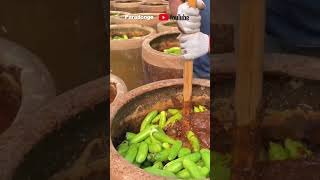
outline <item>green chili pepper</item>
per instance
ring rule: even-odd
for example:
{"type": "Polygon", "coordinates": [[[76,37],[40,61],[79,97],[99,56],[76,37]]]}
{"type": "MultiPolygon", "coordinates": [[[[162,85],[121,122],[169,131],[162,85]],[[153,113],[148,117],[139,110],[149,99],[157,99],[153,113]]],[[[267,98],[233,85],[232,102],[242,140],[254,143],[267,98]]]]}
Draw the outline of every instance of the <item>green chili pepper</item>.
{"type": "Polygon", "coordinates": [[[157,116],[158,112],[159,111],[153,110],[155,111],[150,112],[144,119],[141,125],[140,132],[144,130],[145,129],[147,125],[149,125],[153,119],[157,116]]]}
{"type": "Polygon", "coordinates": [[[153,133],[150,133],[150,137],[151,143],[163,144],[161,142],[155,138],[154,137],[152,134],[153,133]]]}
{"type": "Polygon", "coordinates": [[[210,169],[209,169],[206,167],[199,167],[201,172],[204,177],[208,177],[209,173],[210,173],[210,169]]]}
{"type": "Polygon", "coordinates": [[[191,176],[187,169],[184,169],[180,171],[176,174],[178,178],[185,179],[190,179],[191,177],[191,176]]]}
{"type": "Polygon", "coordinates": [[[165,149],[170,149],[170,144],[165,142],[166,143],[162,143],[162,147],[165,149]]]}
{"type": "Polygon", "coordinates": [[[156,154],[153,153],[149,153],[147,156],[147,160],[151,162],[155,162],[156,161],[155,158],[156,154]]]}
{"type": "Polygon", "coordinates": [[[153,124],[158,122],[160,119],[160,114],[158,114],[152,121],[153,124]]]}
{"type": "Polygon", "coordinates": [[[190,174],[192,178],[201,179],[201,178],[205,178],[205,177],[202,173],[200,168],[193,162],[188,159],[184,159],[183,162],[183,166],[186,170],[187,169],[190,174]]]}
{"type": "Polygon", "coordinates": [[[141,163],[145,161],[147,157],[148,153],[148,144],[145,142],[141,142],[139,146],[138,152],[136,158],[136,162],[141,163]]]}
{"type": "Polygon", "coordinates": [[[154,137],[158,140],[162,142],[165,142],[170,144],[174,144],[175,142],[175,140],[174,140],[165,134],[162,133],[158,131],[156,131],[152,133],[153,137],[154,137]]]}
{"type": "Polygon", "coordinates": [[[178,154],[178,156],[179,158],[187,155],[191,154],[191,150],[188,148],[184,147],[182,148],[181,148],[178,154]]]}
{"type": "Polygon", "coordinates": [[[169,165],[164,167],[163,170],[168,171],[174,173],[176,173],[183,169],[183,165],[182,162],[176,162],[174,163],[173,163],[169,165]]]}
{"type": "Polygon", "coordinates": [[[154,162],[154,163],[152,167],[158,169],[163,169],[163,167],[164,167],[162,163],[163,162],[158,161],[154,162]]]}
{"type": "Polygon", "coordinates": [[[204,162],[201,160],[196,163],[199,167],[203,167],[204,166],[204,162]]]}
{"type": "Polygon", "coordinates": [[[144,140],[144,142],[148,143],[146,144],[151,144],[152,143],[151,138],[152,137],[149,137],[144,140]]]}
{"type": "Polygon", "coordinates": [[[166,122],[166,112],[165,111],[161,111],[160,114],[160,119],[159,126],[162,130],[165,126],[166,122]]]}
{"type": "Polygon", "coordinates": [[[199,109],[202,113],[203,112],[207,111],[206,107],[201,105],[199,105],[199,109]]]}
{"type": "Polygon", "coordinates": [[[169,162],[170,161],[174,160],[177,156],[182,146],[182,141],[179,140],[175,142],[172,147],[170,153],[168,157],[169,162]]]}
{"type": "Polygon", "coordinates": [[[169,109],[167,111],[172,115],[176,115],[174,114],[179,113],[181,112],[177,109],[169,109]]]}
{"type": "Polygon", "coordinates": [[[200,149],[200,144],[198,139],[195,134],[191,131],[188,131],[187,134],[187,138],[191,144],[193,148],[194,153],[195,152],[198,152],[200,149]]]}
{"type": "Polygon", "coordinates": [[[154,175],[159,176],[169,177],[176,178],[175,174],[170,172],[154,168],[150,167],[146,168],[144,170],[149,173],[154,175]]]}
{"type": "Polygon", "coordinates": [[[132,139],[130,142],[133,143],[138,143],[144,140],[148,137],[149,137],[150,133],[152,128],[150,127],[148,127],[139,133],[133,138],[132,139]]]}
{"type": "Polygon", "coordinates": [[[135,159],[138,152],[139,144],[139,143],[135,144],[131,144],[128,150],[126,156],[125,154],[125,159],[131,163],[133,163],[135,159]]]}
{"type": "Polygon", "coordinates": [[[170,117],[167,121],[165,125],[165,127],[169,125],[170,124],[174,124],[176,122],[181,120],[183,116],[182,115],[181,113],[176,113],[176,114],[170,117]]]}
{"type": "Polygon", "coordinates": [[[191,161],[196,163],[198,161],[201,159],[201,154],[199,152],[195,152],[195,153],[190,154],[177,159],[169,162],[164,166],[169,166],[169,165],[174,163],[177,162],[181,162],[185,159],[187,159],[191,161]]]}
{"type": "Polygon", "coordinates": [[[127,132],[126,135],[126,139],[129,141],[133,139],[136,135],[136,134],[131,132],[127,132]]]}
{"type": "Polygon", "coordinates": [[[166,49],[165,48],[164,53],[168,54],[177,55],[181,55],[182,51],[181,53],[181,48],[179,47],[171,47],[173,48],[166,49]]]}
{"type": "Polygon", "coordinates": [[[203,163],[204,161],[205,167],[207,167],[209,170],[210,168],[210,150],[208,149],[201,149],[200,152],[202,157],[203,163]]]}
{"type": "Polygon", "coordinates": [[[161,152],[162,148],[160,144],[156,143],[152,143],[150,144],[149,145],[149,152],[152,153],[157,153],[161,152]]]}
{"type": "Polygon", "coordinates": [[[166,149],[160,152],[155,155],[155,160],[161,162],[169,160],[168,159],[168,157],[170,153],[170,149],[166,149]]]}
{"type": "Polygon", "coordinates": [[[128,151],[129,147],[129,142],[125,140],[126,141],[124,141],[118,146],[118,150],[119,154],[122,154],[120,155],[125,156],[127,151],[128,151]]]}
{"type": "Polygon", "coordinates": [[[201,112],[199,108],[195,106],[194,107],[194,112],[199,113],[197,112],[201,112]]]}

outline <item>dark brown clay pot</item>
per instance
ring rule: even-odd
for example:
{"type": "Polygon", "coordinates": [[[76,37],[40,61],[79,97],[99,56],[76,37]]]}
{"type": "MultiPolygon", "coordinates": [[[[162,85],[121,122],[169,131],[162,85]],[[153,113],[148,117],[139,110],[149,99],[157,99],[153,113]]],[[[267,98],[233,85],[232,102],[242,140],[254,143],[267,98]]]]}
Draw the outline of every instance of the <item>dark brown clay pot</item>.
{"type": "Polygon", "coordinates": [[[40,59],[29,51],[10,41],[0,38],[0,120],[1,118],[0,127],[0,134],[12,124],[19,123],[19,121],[25,117],[30,116],[45,103],[56,95],[56,90],[51,76],[47,69],[40,59]]]}
{"type": "Polygon", "coordinates": [[[115,24],[117,24],[117,22],[120,17],[120,16],[128,14],[130,14],[130,13],[122,11],[110,11],[110,25],[115,24]],[[118,15],[113,15],[116,14],[118,15]]]}
{"type": "Polygon", "coordinates": [[[110,74],[110,103],[112,104],[113,101],[117,99],[122,97],[123,95],[123,94],[127,92],[127,88],[123,80],[119,78],[119,77],[112,74],[110,74]]]}
{"type": "Polygon", "coordinates": [[[139,6],[140,12],[149,13],[163,13],[167,12],[168,8],[168,4],[167,3],[159,2],[161,3],[157,2],[153,2],[149,3],[145,2],[139,6]]]}
{"type": "Polygon", "coordinates": [[[168,31],[170,32],[174,31],[178,31],[178,29],[176,21],[171,20],[169,21],[163,21],[158,23],[157,26],[157,32],[164,32],[168,31]]]}
{"type": "Polygon", "coordinates": [[[111,72],[116,75],[123,79],[127,86],[129,90],[139,86],[143,84],[143,72],[142,65],[141,50],[142,42],[148,37],[152,36],[156,32],[153,28],[145,26],[134,24],[123,24],[119,25],[110,25],[110,32],[111,36],[112,34],[121,32],[126,33],[137,32],[143,34],[139,39],[119,40],[110,40],[110,58],[111,58],[110,62],[111,72]],[[128,68],[128,63],[130,65],[128,68]]]}
{"type": "MultiPolygon", "coordinates": [[[[181,97],[178,99],[182,100],[183,79],[170,79],[145,85],[135,89],[125,94],[121,99],[117,99],[111,106],[110,115],[111,138],[110,139],[110,171],[112,180],[135,179],[153,179],[158,180],[163,179],[169,179],[167,178],[154,176],[145,172],[145,171],[131,164],[118,154],[115,148],[123,139],[125,136],[126,131],[137,130],[139,127],[144,116],[154,109],[163,110],[173,106],[171,97],[181,97]]],[[[210,80],[193,79],[193,94],[192,101],[201,104],[206,104],[210,102],[210,80]]]]}
{"type": "MultiPolygon", "coordinates": [[[[50,143],[43,146],[44,141],[54,143],[58,143],[58,145],[51,148],[60,148],[68,146],[70,142],[76,141],[74,140],[69,141],[68,138],[54,142],[47,139],[48,136],[58,137],[60,130],[64,128],[67,123],[74,123],[72,127],[77,126],[77,122],[81,120],[81,117],[84,117],[87,111],[93,111],[99,104],[101,110],[106,108],[100,105],[107,102],[107,84],[110,78],[102,78],[95,81],[90,82],[56,97],[47,104],[39,109],[30,116],[21,118],[18,122],[13,124],[9,129],[0,136],[0,165],[1,169],[0,173],[1,179],[6,180],[12,179],[15,174],[16,177],[16,170],[21,168],[26,158],[30,158],[30,154],[35,150],[41,153],[35,153],[35,157],[40,157],[49,152],[45,151],[43,152],[39,151],[39,147],[46,149],[46,147],[50,147],[50,143]]],[[[24,168],[37,168],[32,165],[37,165],[38,168],[35,176],[40,175],[40,170],[43,166],[42,172],[48,170],[46,166],[41,163],[49,165],[53,162],[46,162],[47,158],[38,158],[31,161],[31,166],[24,166],[24,168]]],[[[105,110],[102,110],[100,120],[97,117],[89,118],[88,124],[94,124],[94,120],[104,121],[105,110]]],[[[44,156],[48,158],[51,157],[50,153],[44,156]]],[[[81,149],[74,149],[70,152],[78,151],[81,149]]],[[[92,117],[98,114],[94,111],[92,117]]],[[[26,172],[32,174],[30,171],[19,171],[22,172],[26,172]]],[[[103,128],[103,125],[98,126],[103,128]]],[[[84,128],[91,126],[89,125],[84,128]]],[[[67,158],[72,158],[68,156],[67,158]]]]}
{"type": "Polygon", "coordinates": [[[139,7],[143,2],[139,0],[130,0],[122,1],[116,0],[114,4],[113,3],[114,9],[114,10],[119,11],[123,11],[131,13],[139,13],[140,11],[139,7]]]}
{"type": "MultiPolygon", "coordinates": [[[[143,65],[144,77],[145,81],[149,83],[152,82],[167,79],[181,78],[183,71],[183,63],[182,56],[179,56],[166,54],[161,51],[157,50],[160,44],[166,42],[167,40],[171,40],[175,42],[171,47],[177,46],[178,40],[175,38],[181,33],[177,31],[175,32],[165,32],[154,35],[144,41],[142,47],[142,53],[143,65]]],[[[169,46],[165,48],[170,48],[169,46]]]]}
{"type": "MultiPolygon", "coordinates": [[[[265,55],[264,66],[264,79],[262,105],[263,109],[259,116],[261,120],[260,131],[259,137],[264,141],[263,144],[266,145],[271,141],[282,141],[286,138],[290,138],[309,143],[310,148],[319,146],[320,142],[320,112],[319,105],[320,95],[319,91],[320,87],[320,62],[318,58],[295,55],[273,53],[265,55]]],[[[226,143],[231,151],[233,146],[232,137],[232,126],[235,122],[233,100],[233,94],[235,85],[236,59],[234,54],[221,54],[213,56],[214,60],[212,66],[215,72],[212,76],[215,78],[215,102],[213,115],[216,119],[215,124],[223,124],[230,133],[229,142],[224,138],[218,138],[223,137],[223,133],[219,132],[214,134],[215,142],[214,146],[218,149],[226,149],[226,143]]],[[[318,148],[314,149],[314,157],[300,160],[293,160],[274,162],[258,162],[250,172],[258,171],[256,179],[270,180],[269,179],[279,180],[286,179],[311,179],[320,177],[319,169],[320,167],[320,152],[318,148]]]]}

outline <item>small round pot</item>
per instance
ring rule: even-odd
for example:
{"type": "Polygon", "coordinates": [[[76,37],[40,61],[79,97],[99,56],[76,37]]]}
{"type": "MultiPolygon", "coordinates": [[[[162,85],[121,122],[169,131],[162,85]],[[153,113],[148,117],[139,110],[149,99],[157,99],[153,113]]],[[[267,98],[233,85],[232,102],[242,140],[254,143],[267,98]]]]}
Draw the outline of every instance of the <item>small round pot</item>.
{"type": "MultiPolygon", "coordinates": [[[[112,105],[110,109],[110,125],[111,129],[110,142],[110,179],[116,180],[131,179],[146,179],[163,180],[168,178],[161,177],[152,175],[147,173],[143,170],[126,161],[124,158],[119,155],[115,148],[122,141],[125,136],[126,131],[135,129],[136,130],[138,129],[144,116],[154,109],[163,110],[173,106],[171,97],[182,97],[183,79],[171,79],[169,80],[159,81],[142,86],[131,91],[125,94],[121,99],[117,99],[112,105]]],[[[210,103],[210,80],[193,79],[193,93],[192,102],[203,104],[210,103]]]]}
{"type": "Polygon", "coordinates": [[[130,0],[122,1],[116,0],[114,4],[113,3],[114,9],[114,10],[119,11],[123,11],[131,13],[139,13],[140,11],[139,7],[143,2],[139,0],[130,0]]]}
{"type": "MultiPolygon", "coordinates": [[[[168,40],[171,40],[176,43],[172,44],[172,47],[180,44],[176,38],[181,32],[176,31],[174,32],[165,32],[154,35],[144,41],[142,47],[142,56],[143,62],[144,78],[147,83],[153,82],[166,79],[182,78],[183,74],[183,57],[181,56],[165,54],[165,53],[159,50],[159,45],[168,40]]],[[[170,46],[166,47],[170,49],[170,46]]]]}
{"type": "Polygon", "coordinates": [[[117,22],[120,17],[120,16],[125,15],[127,15],[131,13],[120,11],[110,11],[110,25],[115,24],[117,24],[117,22]],[[113,14],[118,14],[116,16],[113,14]]]}
{"type": "MultiPolygon", "coordinates": [[[[17,169],[21,166],[28,154],[33,150],[47,137],[51,134],[57,132],[72,120],[75,124],[79,118],[73,118],[80,116],[82,112],[91,110],[100,104],[107,102],[107,88],[106,83],[108,83],[109,78],[102,78],[83,85],[72,90],[70,90],[54,98],[44,106],[41,107],[38,111],[33,113],[32,116],[22,118],[19,122],[15,123],[5,132],[0,137],[0,166],[1,170],[0,173],[1,179],[7,180],[12,179],[15,174],[17,169]]],[[[64,141],[60,141],[63,147],[64,141]]],[[[89,121],[91,125],[93,123],[89,121]]]]}
{"type": "Polygon", "coordinates": [[[141,12],[150,13],[166,13],[168,9],[168,5],[167,3],[159,2],[161,3],[157,2],[155,2],[147,3],[145,2],[139,6],[139,8],[141,12]]]}
{"type": "Polygon", "coordinates": [[[30,116],[49,100],[56,95],[56,89],[51,75],[45,66],[38,57],[26,49],[8,40],[0,38],[0,86],[4,84],[4,87],[0,87],[0,107],[1,107],[0,114],[4,111],[5,117],[0,118],[1,119],[0,130],[0,134],[11,125],[17,123],[22,119],[28,116],[30,116]]]}
{"type": "Polygon", "coordinates": [[[138,39],[120,40],[110,40],[110,54],[111,60],[110,62],[111,72],[116,75],[123,79],[127,86],[129,90],[138,87],[144,83],[143,78],[143,73],[141,53],[141,48],[143,41],[147,38],[151,36],[155,33],[155,30],[151,27],[134,24],[121,24],[117,25],[110,25],[110,33],[111,35],[115,33],[123,32],[124,33],[128,32],[132,32],[136,31],[145,34],[138,39]],[[131,67],[123,68],[128,66],[129,63],[131,67]]]}

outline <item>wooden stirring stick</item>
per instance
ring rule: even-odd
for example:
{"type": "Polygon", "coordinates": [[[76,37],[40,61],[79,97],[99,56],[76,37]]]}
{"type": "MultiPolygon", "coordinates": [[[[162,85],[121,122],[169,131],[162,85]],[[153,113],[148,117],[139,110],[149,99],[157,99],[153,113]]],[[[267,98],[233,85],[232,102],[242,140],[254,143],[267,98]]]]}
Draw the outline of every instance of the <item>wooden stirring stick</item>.
{"type": "MultiPolygon", "coordinates": [[[[183,91],[183,101],[184,99],[183,113],[185,120],[189,120],[190,119],[189,115],[191,111],[191,105],[192,87],[193,68],[193,61],[191,60],[186,60],[184,63],[184,71],[183,76],[184,80],[183,91]]],[[[196,8],[196,0],[189,0],[188,2],[190,6],[191,7],[196,8]]]]}
{"type": "Polygon", "coordinates": [[[243,0],[239,2],[240,10],[240,16],[237,37],[236,53],[238,57],[236,79],[235,100],[236,122],[237,127],[234,133],[233,162],[232,180],[250,180],[255,179],[252,173],[254,168],[259,148],[259,134],[257,130],[259,123],[259,117],[262,93],[263,70],[264,48],[265,18],[265,0],[243,0]]]}

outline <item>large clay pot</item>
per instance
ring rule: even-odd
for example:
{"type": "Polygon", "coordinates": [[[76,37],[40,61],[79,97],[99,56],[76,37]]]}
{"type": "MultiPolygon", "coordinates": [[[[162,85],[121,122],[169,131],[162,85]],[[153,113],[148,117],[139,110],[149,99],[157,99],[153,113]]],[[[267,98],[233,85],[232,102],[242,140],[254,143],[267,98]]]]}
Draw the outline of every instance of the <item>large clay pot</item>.
{"type": "Polygon", "coordinates": [[[163,13],[167,12],[168,8],[168,4],[163,2],[153,2],[149,3],[145,2],[139,6],[141,12],[150,13],[163,13]]]}
{"type": "Polygon", "coordinates": [[[140,11],[139,7],[143,2],[139,0],[127,0],[125,1],[117,1],[113,4],[114,8],[114,10],[119,11],[123,11],[133,13],[139,13],[140,11]]]}
{"type": "Polygon", "coordinates": [[[124,95],[123,94],[127,92],[127,88],[123,80],[116,76],[112,74],[110,74],[110,92],[109,96],[111,105],[112,103],[112,102],[119,98],[122,98],[120,97],[124,95]]]}
{"type": "Polygon", "coordinates": [[[170,31],[170,32],[174,31],[178,31],[177,22],[172,20],[168,21],[162,21],[157,24],[157,32],[160,32],[158,33],[163,32],[170,31]]]}
{"type": "MultiPolygon", "coordinates": [[[[104,135],[106,110],[108,102],[107,92],[108,88],[109,78],[101,78],[64,93],[54,98],[48,103],[30,116],[21,118],[18,122],[13,124],[9,129],[0,136],[0,165],[1,169],[0,173],[1,179],[5,180],[14,179],[48,179],[52,174],[68,169],[70,165],[66,167],[66,163],[75,161],[81,153],[88,142],[91,142],[92,138],[102,138],[104,135]],[[92,132],[91,136],[85,136],[87,132],[92,132]],[[57,157],[56,162],[49,158],[57,157]]],[[[102,169],[86,170],[93,171],[107,171],[106,162],[102,158],[102,169]]],[[[76,174],[86,173],[79,170],[76,174]]],[[[69,179],[77,179],[77,175],[69,179]]],[[[106,158],[107,154],[101,154],[106,158]]],[[[89,179],[86,177],[82,177],[83,179],[89,179]]],[[[103,173],[100,179],[104,177],[103,173]]],[[[100,150],[104,150],[102,146],[100,150]]]]}
{"type": "Polygon", "coordinates": [[[26,117],[30,116],[49,100],[56,95],[56,91],[52,77],[45,66],[38,57],[22,47],[10,41],[0,38],[0,120],[0,134],[12,124],[19,123],[20,120],[26,117]]]}
{"type": "MultiPolygon", "coordinates": [[[[125,94],[122,98],[115,101],[111,107],[110,114],[110,125],[111,129],[110,148],[110,171],[112,180],[135,179],[146,179],[163,180],[168,178],[154,176],[145,172],[145,171],[131,164],[118,154],[115,148],[122,141],[125,136],[126,131],[132,131],[138,129],[144,116],[154,109],[163,110],[173,106],[171,97],[181,97],[178,99],[182,100],[183,79],[170,79],[172,80],[167,80],[151,83],[135,89],[125,94]]],[[[192,101],[197,103],[204,104],[210,103],[210,81],[208,80],[193,79],[193,94],[192,101]]]]}
{"type": "Polygon", "coordinates": [[[166,45],[165,47],[168,48],[176,46],[180,46],[178,40],[176,39],[180,32],[176,31],[177,32],[165,32],[154,35],[144,41],[142,47],[142,53],[143,65],[144,77],[145,81],[149,83],[152,82],[166,79],[181,78],[183,74],[183,63],[182,56],[172,55],[166,54],[161,51],[159,45],[169,40],[173,42],[169,44],[169,46],[166,45]]]}
{"type": "Polygon", "coordinates": [[[110,25],[115,24],[117,24],[118,18],[120,18],[120,16],[128,14],[129,14],[131,13],[120,11],[110,11],[110,25]]]}
{"type": "Polygon", "coordinates": [[[137,87],[143,84],[143,72],[142,65],[141,50],[142,42],[148,37],[152,36],[156,32],[153,28],[145,26],[140,25],[128,24],[123,24],[119,25],[110,25],[110,35],[121,32],[124,33],[137,32],[143,34],[139,39],[119,40],[110,40],[110,64],[111,72],[116,75],[123,79],[127,86],[129,90],[137,87]]]}
{"type": "MultiPolygon", "coordinates": [[[[319,107],[320,95],[319,91],[320,87],[320,62],[318,58],[295,55],[273,53],[265,55],[264,66],[264,81],[263,85],[262,110],[259,116],[261,121],[259,135],[265,146],[271,141],[276,142],[283,142],[285,138],[290,138],[304,142],[308,142],[309,148],[320,146],[320,111],[319,107]]],[[[235,123],[233,98],[235,85],[236,59],[234,54],[220,54],[214,56],[213,67],[215,71],[213,75],[214,79],[215,104],[211,106],[215,112],[212,112],[214,119],[213,123],[217,124],[216,129],[219,124],[225,126],[219,131],[214,131],[214,147],[218,150],[222,151],[226,149],[232,150],[233,145],[232,138],[232,125],[235,123]],[[217,79],[217,76],[223,76],[223,78],[217,79]]],[[[276,161],[270,162],[266,161],[258,162],[250,172],[256,172],[256,179],[261,180],[267,180],[272,179],[277,180],[288,179],[292,180],[307,179],[312,179],[315,177],[320,177],[320,152],[318,148],[312,149],[314,156],[310,158],[298,160],[276,161]]],[[[249,179],[245,177],[242,179],[249,179]]]]}
{"type": "Polygon", "coordinates": [[[160,22],[159,17],[159,13],[139,13],[135,14],[131,14],[129,15],[137,16],[141,15],[142,16],[152,16],[153,18],[148,20],[144,19],[126,19],[124,15],[116,17],[113,18],[114,25],[115,24],[137,24],[151,27],[155,29],[156,29],[157,24],[160,22]]]}

